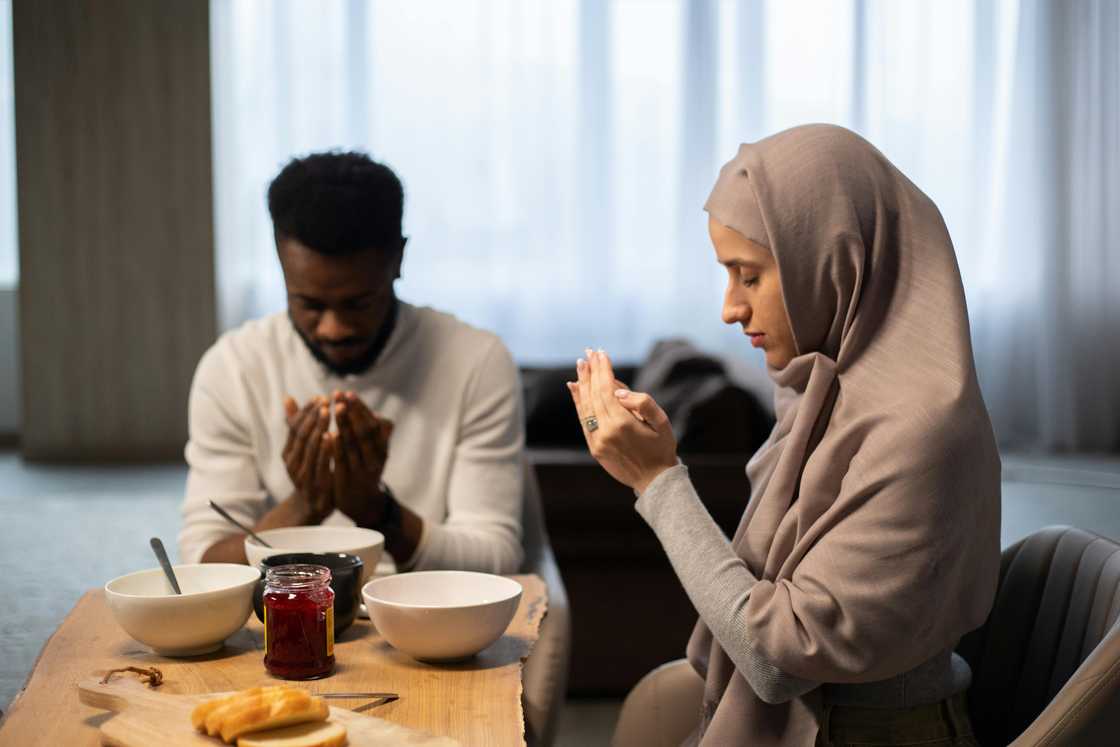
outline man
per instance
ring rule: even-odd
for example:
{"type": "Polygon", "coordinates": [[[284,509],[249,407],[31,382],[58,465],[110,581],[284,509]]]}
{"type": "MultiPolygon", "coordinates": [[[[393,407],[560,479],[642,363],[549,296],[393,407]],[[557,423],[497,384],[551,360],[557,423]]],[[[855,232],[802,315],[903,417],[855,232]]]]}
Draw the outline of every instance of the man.
{"type": "Polygon", "coordinates": [[[222,336],[200,360],[192,386],[189,407],[188,476],[179,551],[183,562],[246,562],[242,535],[207,506],[213,500],[255,531],[295,525],[351,523],[383,532],[387,552],[398,569],[454,568],[512,574],[520,567],[523,429],[517,369],[497,336],[471,327],[446,314],[400,302],[394,293],[407,239],[400,234],[404,192],[393,171],[362,154],[331,152],[292,160],[268,187],[268,204],[288,297],[288,311],[248,322],[222,336]]]}

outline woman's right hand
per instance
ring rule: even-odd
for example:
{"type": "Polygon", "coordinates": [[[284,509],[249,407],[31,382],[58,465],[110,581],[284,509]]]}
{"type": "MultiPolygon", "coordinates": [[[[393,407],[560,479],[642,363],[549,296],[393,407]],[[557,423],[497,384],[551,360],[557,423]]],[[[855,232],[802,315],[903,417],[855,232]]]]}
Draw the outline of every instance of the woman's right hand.
{"type": "Polygon", "coordinates": [[[676,452],[677,444],[668,417],[650,395],[631,391],[618,385],[608,356],[605,352],[587,350],[587,359],[577,362],[577,382],[568,384],[590,452],[611,476],[640,493],[662,472],[678,463],[676,452]]]}

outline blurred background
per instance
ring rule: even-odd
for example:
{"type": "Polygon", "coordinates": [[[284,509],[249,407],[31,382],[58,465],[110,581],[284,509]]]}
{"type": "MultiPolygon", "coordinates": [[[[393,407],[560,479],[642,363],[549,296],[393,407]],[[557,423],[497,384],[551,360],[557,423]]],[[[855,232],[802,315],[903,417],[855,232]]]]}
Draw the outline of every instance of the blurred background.
{"type": "MultiPolygon", "coordinates": [[[[738,333],[718,322],[722,278],[708,245],[702,205],[718,168],[742,143],[806,121],[838,122],[865,135],[937,202],[952,233],[968,294],[979,370],[1002,443],[1032,450],[1110,451],[1120,447],[1119,344],[1120,132],[1117,121],[1118,10],[1115,2],[795,0],[596,0],[417,2],[223,0],[178,4],[60,2],[29,5],[15,31],[16,70],[13,77],[12,2],[0,3],[0,434],[26,434],[31,451],[58,452],[36,436],[37,352],[80,333],[85,343],[70,376],[89,375],[90,359],[142,340],[189,335],[166,384],[178,395],[202,349],[220,331],[283,306],[284,295],[263,196],[267,183],[290,156],[327,148],[362,148],[397,169],[407,188],[406,231],[411,237],[399,293],[499,332],[524,364],[568,362],[589,343],[638,361],[656,339],[676,335],[759,364],[738,333]],[[166,297],[146,270],[180,264],[198,286],[166,297]],[[130,309],[109,320],[67,314],[99,294],[130,309]],[[24,194],[17,187],[16,102],[27,101],[24,194]],[[19,222],[40,218],[54,227],[48,230],[19,222]]],[[[135,446],[165,453],[184,436],[181,398],[132,394],[125,402],[101,390],[96,398],[171,427],[135,446]]],[[[92,363],[114,382],[113,361],[92,363]]],[[[114,417],[94,427],[110,439],[114,417]]],[[[92,405],[82,422],[100,420],[92,405]]]]}
{"type": "Polygon", "coordinates": [[[570,367],[586,345],[605,348],[621,361],[640,364],[657,340],[679,336],[743,366],[761,370],[761,357],[718,320],[724,278],[709,246],[702,206],[720,165],[743,143],[803,122],[830,122],[853,128],[875,144],[939,205],[951,232],[965,284],[979,376],[1005,454],[1005,496],[1021,495],[1024,514],[1005,510],[1005,541],[1051,519],[1099,524],[1115,514],[1120,424],[1120,4],[1113,0],[305,0],[215,0],[171,3],[140,0],[0,0],[0,444],[0,504],[8,517],[0,560],[0,588],[21,592],[22,618],[0,621],[0,706],[15,694],[40,645],[82,590],[144,562],[147,535],[175,536],[186,431],[186,395],[196,360],[220,332],[285,305],[264,197],[267,183],[290,156],[328,148],[361,149],[394,167],[406,187],[405,232],[410,238],[398,294],[498,332],[525,368],[570,367]],[[89,555],[129,527],[144,535],[134,556],[97,557],[49,599],[17,583],[18,548],[44,553],[39,531],[79,520],[102,530],[89,555]]]}

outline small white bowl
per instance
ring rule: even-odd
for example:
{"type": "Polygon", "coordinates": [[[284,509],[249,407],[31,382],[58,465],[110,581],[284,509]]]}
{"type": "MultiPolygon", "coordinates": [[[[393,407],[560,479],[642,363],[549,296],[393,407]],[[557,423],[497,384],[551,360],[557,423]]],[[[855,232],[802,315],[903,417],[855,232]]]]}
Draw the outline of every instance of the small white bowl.
{"type": "Polygon", "coordinates": [[[149,646],[158,654],[166,656],[192,656],[211,652],[220,648],[225,640],[243,626],[252,610],[252,593],[260,574],[256,568],[238,564],[213,563],[172,566],[183,594],[176,596],[162,570],[158,568],[131,573],[111,580],[104,587],[107,602],[118,624],[134,639],[149,646]]]}
{"type": "Polygon", "coordinates": [[[361,591],[375,628],[392,646],[418,660],[430,662],[449,662],[467,659],[481,651],[500,638],[514,617],[522,592],[521,584],[511,579],[493,574],[461,571],[429,571],[397,574],[369,581],[361,591]]]}
{"type": "Polygon", "coordinates": [[[363,562],[363,582],[372,577],[381,557],[384,546],[384,536],[378,531],[359,527],[326,525],[328,526],[306,526],[281,528],[262,531],[256,534],[273,547],[264,547],[248,536],[243,540],[248,563],[255,567],[265,558],[272,555],[296,552],[343,553],[359,556],[363,562]]]}

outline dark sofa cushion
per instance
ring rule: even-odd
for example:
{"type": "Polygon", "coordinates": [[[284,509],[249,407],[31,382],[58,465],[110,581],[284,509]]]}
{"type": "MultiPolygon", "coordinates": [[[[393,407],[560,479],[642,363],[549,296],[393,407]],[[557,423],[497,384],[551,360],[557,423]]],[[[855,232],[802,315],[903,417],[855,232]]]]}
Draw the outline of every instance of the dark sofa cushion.
{"type": "Polygon", "coordinates": [[[734,374],[728,360],[704,352],[686,340],[671,339],[658,342],[635,376],[634,389],[650,393],[669,416],[678,440],[678,451],[682,454],[753,454],[768,436],[774,421],[767,402],[762,399],[762,393],[734,374]]]}
{"type": "MultiPolygon", "coordinates": [[[[566,383],[575,379],[575,366],[562,367],[522,367],[521,372],[526,418],[526,441],[528,446],[535,448],[586,448],[586,443],[566,383]]],[[[636,367],[629,365],[615,366],[616,377],[628,386],[633,379],[636,367]]]]}
{"type": "MultiPolygon", "coordinates": [[[[762,398],[768,394],[735,374],[724,359],[704,353],[683,340],[666,340],[658,343],[640,368],[627,364],[615,366],[616,377],[627,386],[651,394],[668,415],[678,440],[678,451],[682,454],[733,454],[739,456],[753,454],[769,434],[774,422],[768,402],[762,398]]],[[[526,443],[531,448],[581,448],[586,444],[565,383],[575,377],[574,366],[525,368],[521,370],[526,416],[526,443]]]]}

